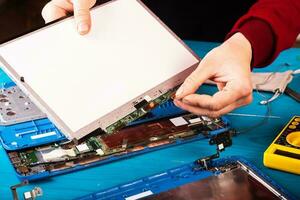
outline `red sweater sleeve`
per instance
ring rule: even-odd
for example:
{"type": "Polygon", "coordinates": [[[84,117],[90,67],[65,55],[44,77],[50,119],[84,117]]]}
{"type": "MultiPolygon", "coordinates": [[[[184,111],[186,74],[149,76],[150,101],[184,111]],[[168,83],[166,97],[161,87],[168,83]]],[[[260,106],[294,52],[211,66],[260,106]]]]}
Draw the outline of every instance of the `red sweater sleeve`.
{"type": "Polygon", "coordinates": [[[300,0],[260,0],[251,7],[247,14],[246,14],[238,20],[227,37],[227,38],[237,32],[241,32],[251,43],[253,53],[252,66],[259,67],[270,64],[278,55],[282,51],[292,46],[295,41],[297,36],[300,32],[300,0]]]}

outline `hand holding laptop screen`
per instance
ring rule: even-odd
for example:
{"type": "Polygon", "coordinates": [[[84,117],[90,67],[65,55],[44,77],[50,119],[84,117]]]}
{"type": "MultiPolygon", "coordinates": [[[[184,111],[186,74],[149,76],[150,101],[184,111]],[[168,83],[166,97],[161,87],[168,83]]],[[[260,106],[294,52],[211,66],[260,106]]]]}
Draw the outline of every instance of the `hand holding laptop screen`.
{"type": "Polygon", "coordinates": [[[171,90],[180,85],[199,63],[199,58],[157,19],[140,1],[132,0],[115,0],[93,8],[90,14],[93,24],[90,33],[82,36],[75,31],[76,25],[72,17],[57,22],[4,44],[0,46],[0,59],[5,64],[4,69],[32,100],[50,119],[62,132],[71,138],[79,139],[100,128],[109,134],[142,116],[154,107],[169,99],[171,90]]]}
{"type": "MultiPolygon", "coordinates": [[[[251,103],[252,99],[252,89],[250,77],[250,66],[252,55],[251,45],[247,39],[240,33],[237,33],[224,43],[224,44],[210,52],[208,56],[203,59],[197,70],[193,73],[188,78],[177,94],[177,98],[175,104],[181,108],[196,114],[217,117],[225,114],[239,107],[251,103]],[[193,93],[208,79],[218,82],[218,86],[219,92],[212,96],[206,95],[198,95],[193,93]]],[[[72,13],[73,9],[76,21],[77,31],[81,34],[86,34],[90,28],[92,23],[90,19],[90,15],[88,9],[95,4],[95,0],[73,0],[73,4],[67,0],[53,0],[46,5],[43,11],[43,16],[46,22],[49,22],[64,16],[68,13],[72,13]]]]}
{"type": "Polygon", "coordinates": [[[95,5],[96,1],[97,0],[53,0],[55,1],[50,1],[44,8],[42,12],[42,15],[45,20],[46,23],[59,19],[63,17],[66,17],[68,13],[74,13],[76,24],[77,29],[79,33],[83,35],[88,33],[90,29],[92,23],[91,22],[91,18],[89,9],[93,7],[95,5]]]}

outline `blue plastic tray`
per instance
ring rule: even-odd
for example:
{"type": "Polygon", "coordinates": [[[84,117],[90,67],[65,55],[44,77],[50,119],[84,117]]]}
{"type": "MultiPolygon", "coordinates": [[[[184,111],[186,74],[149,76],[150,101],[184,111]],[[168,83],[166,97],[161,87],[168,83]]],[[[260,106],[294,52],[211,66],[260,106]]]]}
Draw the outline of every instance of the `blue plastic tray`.
{"type": "MultiPolygon", "coordinates": [[[[0,126],[0,140],[3,147],[7,150],[18,150],[30,147],[38,146],[49,143],[64,140],[67,138],[46,118],[42,119],[30,121],[13,125],[5,126],[0,126]]],[[[16,85],[4,72],[0,67],[0,74],[1,80],[0,87],[5,89],[16,85]]]]}
{"type": "MultiPolygon", "coordinates": [[[[194,163],[189,163],[160,173],[139,179],[104,190],[99,191],[76,199],[77,200],[118,200],[135,199],[139,198],[129,198],[136,195],[141,194],[147,194],[143,197],[145,197],[152,193],[153,195],[158,194],[178,187],[183,185],[205,179],[212,176],[216,175],[220,172],[214,172],[205,170],[201,170],[195,171],[194,168],[198,165],[194,163]]],[[[276,189],[276,191],[286,198],[292,200],[296,200],[296,198],[290,194],[283,188],[277,184],[264,174],[260,170],[250,163],[244,159],[240,157],[230,157],[226,158],[218,159],[212,162],[212,166],[218,166],[239,161],[240,162],[250,168],[257,175],[276,189]]]]}

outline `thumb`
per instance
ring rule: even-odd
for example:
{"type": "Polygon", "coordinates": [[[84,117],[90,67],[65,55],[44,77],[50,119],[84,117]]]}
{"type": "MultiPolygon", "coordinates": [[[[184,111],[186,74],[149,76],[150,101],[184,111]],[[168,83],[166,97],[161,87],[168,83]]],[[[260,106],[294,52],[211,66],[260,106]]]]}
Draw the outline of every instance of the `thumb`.
{"type": "Polygon", "coordinates": [[[205,81],[211,77],[211,75],[209,71],[207,70],[207,66],[206,68],[200,63],[196,70],[190,74],[179,88],[176,93],[176,94],[175,98],[179,100],[183,98],[188,95],[195,93],[198,89],[205,81]]]}
{"type": "Polygon", "coordinates": [[[96,0],[73,0],[74,13],[75,21],[79,34],[83,35],[88,33],[90,29],[91,25],[91,18],[89,9],[96,3],[96,0]]]}

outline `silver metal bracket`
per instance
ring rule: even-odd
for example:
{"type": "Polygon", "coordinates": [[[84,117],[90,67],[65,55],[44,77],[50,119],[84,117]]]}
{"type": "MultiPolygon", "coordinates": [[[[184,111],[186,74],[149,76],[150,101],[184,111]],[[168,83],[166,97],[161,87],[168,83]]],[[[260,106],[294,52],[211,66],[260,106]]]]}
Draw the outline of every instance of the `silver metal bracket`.
{"type": "Polygon", "coordinates": [[[29,98],[29,97],[24,94],[19,87],[15,86],[14,87],[6,88],[7,89],[2,88],[0,91],[0,125],[11,125],[19,123],[37,119],[46,118],[46,114],[41,111],[29,98]]]}

